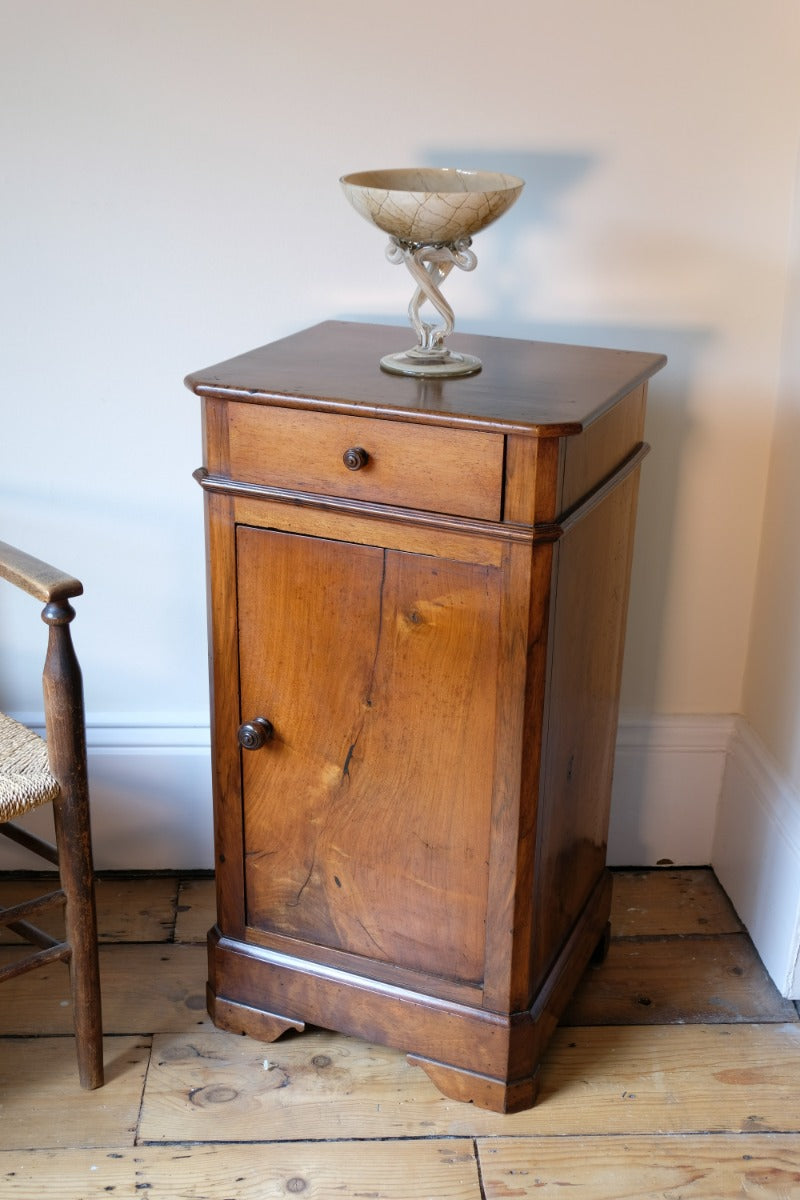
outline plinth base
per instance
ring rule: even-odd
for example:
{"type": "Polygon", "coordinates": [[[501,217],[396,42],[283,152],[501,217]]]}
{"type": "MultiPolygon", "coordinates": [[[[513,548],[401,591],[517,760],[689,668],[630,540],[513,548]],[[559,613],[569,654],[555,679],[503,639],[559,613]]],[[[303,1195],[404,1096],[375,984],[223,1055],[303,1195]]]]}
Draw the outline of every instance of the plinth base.
{"type": "Polygon", "coordinates": [[[455,353],[447,350],[435,351],[419,350],[415,348],[408,351],[387,355],[380,360],[380,366],[386,372],[399,375],[432,378],[442,378],[472,375],[480,371],[482,367],[481,360],[472,355],[455,353]]]}
{"type": "Polygon", "coordinates": [[[611,875],[604,871],[564,947],[543,981],[529,1010],[505,1014],[353,974],[340,968],[224,937],[216,926],[209,934],[208,1012],[217,1027],[266,1041],[274,1040],[290,1029],[301,1033],[307,1023],[403,1050],[412,1064],[420,1066],[444,1096],[496,1112],[518,1112],[534,1105],[537,1092],[539,1063],[560,1016],[592,957],[605,948],[611,893],[611,875]]]}

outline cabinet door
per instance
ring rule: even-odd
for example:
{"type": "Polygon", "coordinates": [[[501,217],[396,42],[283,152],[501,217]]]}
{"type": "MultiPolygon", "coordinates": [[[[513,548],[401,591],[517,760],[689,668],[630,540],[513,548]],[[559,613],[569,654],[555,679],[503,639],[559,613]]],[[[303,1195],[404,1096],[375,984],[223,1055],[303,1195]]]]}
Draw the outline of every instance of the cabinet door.
{"type": "Polygon", "coordinates": [[[502,573],[498,568],[243,526],[236,533],[242,720],[264,716],[274,724],[275,738],[258,751],[243,751],[246,913],[250,927],[448,978],[473,982],[482,980],[497,699],[498,641],[502,573]]]}

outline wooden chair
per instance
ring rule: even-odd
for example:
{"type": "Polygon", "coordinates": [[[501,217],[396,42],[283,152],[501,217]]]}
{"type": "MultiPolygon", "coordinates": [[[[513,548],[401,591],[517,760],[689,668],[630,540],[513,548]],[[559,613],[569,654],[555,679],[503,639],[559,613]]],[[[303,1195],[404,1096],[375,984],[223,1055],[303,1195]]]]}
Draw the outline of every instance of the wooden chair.
{"type": "Polygon", "coordinates": [[[24,726],[0,713],[0,833],[58,867],[60,887],[36,898],[0,910],[0,925],[5,925],[38,949],[22,958],[0,968],[0,983],[28,971],[59,960],[69,963],[74,1023],[80,1081],[84,1088],[96,1088],[103,1085],[102,1033],[93,868],[91,844],[82,679],[68,626],[76,613],[68,601],[84,591],[80,581],[0,541],[0,576],[46,604],[41,616],[50,629],[43,678],[46,742],[24,726]],[[53,806],[55,846],[12,823],[21,814],[49,801],[53,806]],[[64,905],[65,940],[60,941],[39,929],[29,921],[48,908],[64,905]]]}

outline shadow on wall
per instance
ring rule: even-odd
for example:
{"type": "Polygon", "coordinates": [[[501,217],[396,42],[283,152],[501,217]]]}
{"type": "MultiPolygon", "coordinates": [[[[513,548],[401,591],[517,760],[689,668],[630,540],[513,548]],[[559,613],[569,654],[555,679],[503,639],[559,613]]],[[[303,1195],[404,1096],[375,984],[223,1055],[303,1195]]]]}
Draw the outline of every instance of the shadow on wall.
{"type": "Polygon", "coordinates": [[[515,175],[525,181],[525,187],[518,200],[492,228],[512,253],[515,241],[536,226],[552,227],[561,224],[561,213],[565,197],[589,175],[599,160],[597,155],[570,151],[524,152],[519,150],[467,151],[451,148],[437,148],[423,153],[423,165],[449,166],[469,170],[492,171],[515,175]]]}
{"type": "MultiPolygon", "coordinates": [[[[521,288],[527,297],[532,284],[520,264],[519,249],[535,230],[538,236],[561,228],[564,205],[569,192],[581,185],[598,160],[595,155],[571,152],[470,151],[441,148],[423,154],[422,163],[518,174],[527,183],[519,200],[490,230],[493,237],[492,260],[481,273],[480,261],[472,284],[481,288],[482,301],[488,300],[488,309],[478,321],[456,316],[456,332],[662,353],[668,356],[668,366],[651,381],[645,437],[653,448],[642,473],[626,652],[624,700],[626,707],[650,713],[655,707],[665,646],[665,609],[672,569],[676,499],[679,493],[685,444],[691,432],[687,403],[698,368],[698,358],[712,331],[699,328],[604,322],[558,322],[539,319],[521,320],[521,288]]],[[[339,312],[339,319],[402,325],[404,313],[339,312]]],[[[458,380],[443,385],[448,388],[458,387],[458,380]]],[[[385,267],[377,258],[376,271],[385,267]]]]}

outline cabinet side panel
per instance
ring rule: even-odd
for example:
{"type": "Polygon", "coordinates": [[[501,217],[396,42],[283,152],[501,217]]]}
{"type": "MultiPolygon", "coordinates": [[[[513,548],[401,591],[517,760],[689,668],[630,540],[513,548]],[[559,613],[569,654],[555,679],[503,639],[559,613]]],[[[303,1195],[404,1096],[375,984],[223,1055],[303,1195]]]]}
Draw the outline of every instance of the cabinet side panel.
{"type": "Polygon", "coordinates": [[[647,386],[645,382],[634,389],[587,428],[580,436],[564,439],[563,477],[558,507],[561,512],[571,508],[610,474],[628,454],[632,452],[643,438],[647,386]]]}
{"type": "Polygon", "coordinates": [[[619,693],[638,482],[638,470],[566,534],[556,546],[554,560],[555,601],[552,619],[552,657],[546,707],[546,734],[538,815],[537,858],[534,889],[534,993],[565,942],[604,869],[619,700],[619,693]]]}
{"type": "Polygon", "coordinates": [[[471,981],[482,979],[495,735],[500,572],[497,568],[240,526],[238,538],[242,712],[269,717],[276,735],[264,749],[244,755],[246,889],[249,926],[442,977],[471,981]]]}

